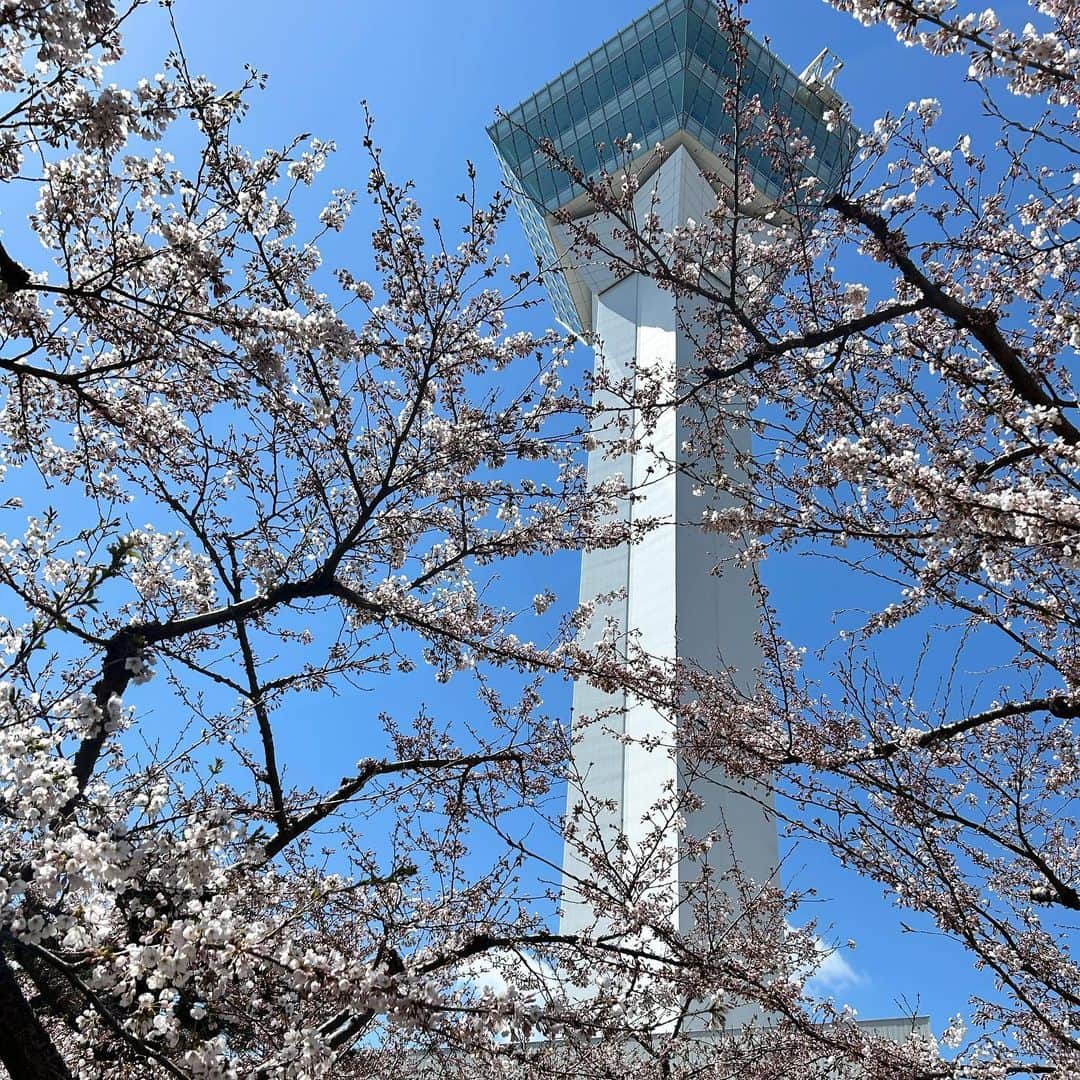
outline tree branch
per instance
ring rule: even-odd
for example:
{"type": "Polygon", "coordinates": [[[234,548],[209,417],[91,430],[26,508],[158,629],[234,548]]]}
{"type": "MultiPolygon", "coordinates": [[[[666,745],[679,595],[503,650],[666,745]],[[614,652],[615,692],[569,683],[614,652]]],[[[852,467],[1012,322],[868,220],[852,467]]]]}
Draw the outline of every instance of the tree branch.
{"type": "Polygon", "coordinates": [[[426,771],[438,769],[462,769],[467,772],[481,765],[521,760],[522,754],[516,749],[506,749],[489,754],[464,755],[454,758],[420,758],[403,761],[370,761],[355,777],[343,778],[338,788],[331,794],[317,803],[309,812],[294,820],[267,843],[264,849],[267,859],[273,858],[289,844],[344,805],[374,779],[381,776],[414,771],[426,771]]]}
{"type": "Polygon", "coordinates": [[[878,240],[886,257],[897,268],[908,283],[919,290],[927,304],[947,317],[977,340],[1005,377],[1018,396],[1029,404],[1050,410],[1054,416],[1049,427],[1069,445],[1080,445],[1080,430],[1061,414],[1058,404],[1042,387],[1023,361],[1020,352],[1011,345],[1000,330],[997,314],[965,304],[951,296],[940,284],[929,278],[913,260],[909,243],[901,231],[892,229],[883,216],[837,193],[825,204],[847,220],[861,224],[878,240]]]}
{"type": "Polygon", "coordinates": [[[0,1060],[13,1080],[72,1080],[72,1075],[34,1011],[28,1003],[2,948],[0,948],[0,1045],[0,1060]]]}

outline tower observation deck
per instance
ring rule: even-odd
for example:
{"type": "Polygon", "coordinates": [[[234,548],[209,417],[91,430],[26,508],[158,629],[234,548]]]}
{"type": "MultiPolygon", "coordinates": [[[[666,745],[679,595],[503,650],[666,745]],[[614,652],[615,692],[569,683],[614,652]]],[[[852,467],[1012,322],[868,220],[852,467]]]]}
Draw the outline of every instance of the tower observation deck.
{"type": "MultiPolygon", "coordinates": [[[[736,41],[719,29],[713,0],[664,0],[488,128],[558,320],[574,333],[595,335],[597,370],[612,380],[662,378],[675,387],[699,368],[692,325],[702,311],[642,274],[616,273],[609,260],[572,250],[572,222],[587,219],[594,233],[610,237],[612,231],[579,183],[553,160],[544,143],[587,175],[624,168],[616,142],[631,133],[642,149],[636,212],[656,212],[664,228],[710,217],[738,172],[753,184],[739,200],[757,215],[784,207],[786,178],[779,174],[764,134],[769,115],[780,115],[814,145],[814,153],[801,167],[818,179],[818,198],[839,187],[850,166],[858,136],[819,59],[800,77],[751,37],[739,31],[736,41]],[[758,97],[760,116],[736,141],[731,102],[758,97]]],[[[693,433],[702,416],[697,405],[673,405],[645,429],[632,452],[613,450],[614,426],[600,422],[588,464],[590,483],[620,475],[635,495],[619,508],[625,522],[647,517],[663,521],[638,543],[582,554],[580,597],[586,603],[603,596],[586,643],[614,630],[655,656],[727,674],[743,692],[753,690],[761,663],[756,639],[759,617],[747,570],[736,564],[733,543],[699,528],[705,509],[723,502],[691,476],[693,433]]],[[[669,899],[672,923],[689,930],[693,916],[686,898],[702,866],[681,853],[677,824],[667,825],[664,843],[657,846],[652,809],[665,792],[689,782],[679,755],[646,747],[677,745],[678,736],[655,708],[626,694],[612,695],[582,681],[574,687],[575,771],[579,779],[568,791],[568,811],[585,802],[596,809],[593,840],[617,862],[617,836],[657,862],[656,889],[669,899]]],[[[705,804],[685,821],[691,835],[717,834],[708,858],[718,872],[736,865],[745,877],[763,883],[777,872],[777,835],[767,793],[712,777],[696,792],[705,804]]],[[[563,862],[561,929],[568,934],[596,927],[596,912],[583,892],[604,885],[582,845],[568,843],[563,862]]],[[[729,442],[746,447],[749,439],[739,409],[727,404],[725,413],[708,421],[727,425],[729,442]]]]}

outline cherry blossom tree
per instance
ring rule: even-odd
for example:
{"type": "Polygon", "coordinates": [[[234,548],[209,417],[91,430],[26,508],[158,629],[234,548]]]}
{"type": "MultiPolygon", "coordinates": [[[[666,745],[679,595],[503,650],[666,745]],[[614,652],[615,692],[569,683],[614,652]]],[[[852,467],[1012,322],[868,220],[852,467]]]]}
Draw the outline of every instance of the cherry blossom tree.
{"type": "MultiPolygon", "coordinates": [[[[733,496],[706,524],[734,535],[760,578],[765,666],[750,697],[723,673],[576,643],[589,610],[572,611],[553,636],[544,591],[524,613],[501,600],[493,569],[505,561],[634,541],[617,507],[632,491],[586,484],[582,452],[608,418],[567,378],[568,341],[514,331],[511,319],[538,299],[538,272],[511,273],[495,245],[509,202],[465,192],[459,223],[425,220],[410,188],[387,177],[369,127],[367,192],[379,216],[369,247],[351,270],[322,266],[325,240],[345,228],[358,195],[340,190],[306,213],[333,145],[304,137],[255,157],[239,141],[263,76],[223,90],[192,70],[179,39],[159,74],[127,89],[106,82],[141,0],[55,0],[5,5],[0,22],[0,169],[8,191],[32,187],[37,200],[25,231],[9,226],[0,253],[3,659],[0,736],[0,1061],[14,1080],[75,1077],[574,1076],[748,1077],[1077,1075],[1077,979],[1073,958],[1077,681],[1073,594],[1077,421],[1068,373],[1080,318],[1073,299],[1077,166],[1076,18],[1067,4],[1040,3],[1038,29],[1020,30],[931,1],[836,4],[934,53],[967,55],[1001,143],[933,145],[938,106],[927,99],[867,131],[848,185],[824,195],[803,179],[807,144],[770,117],[768,145],[798,191],[764,224],[737,197],[720,198],[710,219],[666,233],[631,214],[634,177],[579,176],[600,209],[625,219],[615,260],[655,276],[699,313],[700,373],[683,390],[709,404],[696,435],[702,479],[733,496]],[[797,927],[800,896],[706,868],[711,836],[684,838],[703,863],[692,933],[680,933],[652,886],[666,871],[659,850],[593,851],[587,829],[567,834],[593,868],[594,931],[570,937],[551,930],[555,874],[531,830],[561,827],[561,790],[574,769],[564,717],[545,713],[544,677],[583,678],[645,698],[672,718],[671,746],[704,783],[745,776],[778,792],[777,815],[961,941],[994,980],[956,1057],[924,1039],[899,1044],[873,1037],[806,985],[821,952],[814,925],[797,927]],[[807,662],[766,591],[770,557],[816,552],[838,559],[884,598],[817,662],[807,662]],[[317,740],[332,695],[361,701],[354,735],[333,748],[341,778],[326,787],[292,779],[288,750],[300,725],[317,740]],[[364,690],[422,678],[431,704],[403,717],[364,690]],[[733,401],[750,401],[751,451],[709,419],[733,401]],[[724,1012],[751,1003],[759,1012],[747,1028],[724,1027],[724,1012]],[[466,706],[446,680],[476,685],[466,706]],[[703,1013],[711,1030],[685,1037],[703,1013]]],[[[657,835],[694,808],[693,784],[656,806],[657,835]]],[[[646,421],[667,406],[654,387],[619,386],[646,421]]],[[[724,3],[717,13],[737,52],[744,10],[724,3]]],[[[757,106],[732,94],[737,127],[757,106]]]]}
{"type": "MultiPolygon", "coordinates": [[[[620,860],[596,905],[606,930],[570,937],[550,930],[556,890],[531,829],[553,826],[571,760],[564,717],[545,715],[539,679],[546,674],[616,683],[631,676],[623,657],[588,653],[575,642],[584,611],[534,645],[547,590],[523,613],[500,601],[492,569],[502,561],[630,542],[647,523],[620,523],[620,485],[586,486],[582,451],[596,418],[586,390],[564,386],[568,342],[508,329],[514,311],[538,302],[537,273],[511,274],[493,244],[509,201],[463,194],[461,223],[425,221],[409,187],[387,177],[368,127],[368,197],[378,214],[365,269],[322,268],[321,243],[345,227],[357,195],[339,190],[310,218],[305,211],[333,145],[305,137],[253,157],[240,143],[240,123],[263,80],[253,69],[239,88],[222,90],[191,69],[179,38],[159,73],[127,89],[106,82],[141,0],[53,0],[5,6],[0,21],[3,183],[37,196],[26,227],[11,227],[0,250],[1,451],[5,473],[0,578],[4,598],[0,690],[0,1061],[12,1078],[413,1076],[417,1073],[623,1075],[629,1052],[658,1075],[699,1068],[680,1035],[690,1002],[757,1002],[778,1016],[772,1035],[817,1064],[860,1044],[851,1026],[828,1031],[800,996],[817,943],[785,922],[793,902],[774,887],[718,890],[694,940],[681,939],[647,887],[657,867],[620,860]],[[297,728],[323,741],[325,703],[349,695],[356,730],[331,748],[340,780],[318,787],[289,769],[297,728]],[[402,716],[360,691],[429,672],[428,692],[454,677],[475,679],[475,699],[402,716]]],[[[673,673],[651,664],[635,672],[638,692],[670,704],[673,673]]],[[[745,1065],[761,1034],[731,1032],[708,1055],[745,1065]]]]}
{"type": "MultiPolygon", "coordinates": [[[[894,901],[966,947],[986,989],[971,1001],[969,1034],[956,1022],[947,1034],[956,1052],[916,1076],[1076,1075],[1080,1065],[1080,970],[1076,961],[1078,737],[1076,542],[1080,415],[1073,375],[1077,360],[1077,222],[1080,205],[1080,24],[1075,4],[1034,1],[1027,25],[947,0],[831,0],[865,24],[886,24],[901,42],[940,57],[939,83],[899,113],[884,116],[864,133],[848,181],[836,192],[822,191],[804,167],[813,148],[779,116],[769,117],[764,136],[776,169],[791,185],[766,216],[739,197],[750,171],[737,157],[740,133],[762,138],[761,103],[732,91],[734,170],[708,219],[667,231],[634,204],[655,161],[627,142],[623,175],[575,176],[620,228],[604,232],[588,218],[565,222],[583,255],[653,276],[698,313],[699,369],[680,391],[707,399],[713,417],[749,401],[752,448],[707,418],[695,434],[703,480],[729,494],[728,509],[706,512],[707,525],[736,539],[759,581],[765,670],[758,692],[746,697],[723,672],[677,671],[673,725],[702,770],[772,782],[780,820],[792,835],[822,843],[848,867],[883,884],[894,901]],[[829,627],[838,603],[824,605],[816,658],[785,632],[785,597],[768,593],[771,569],[795,558],[830,561],[847,610],[829,627]],[[983,115],[968,134],[938,142],[943,100],[957,99],[966,56],[968,91],[983,115]]],[[[719,4],[720,24],[736,42],[754,5],[719,4]]]]}
{"type": "Polygon", "coordinates": [[[1,578],[5,598],[2,748],[3,866],[0,870],[0,1059],[12,1077],[366,1075],[371,1066],[352,1047],[386,1024],[385,1056],[396,1032],[459,1024],[466,1034],[533,1022],[514,998],[481,997],[465,968],[477,955],[548,939],[543,911],[516,887],[523,853],[506,845],[481,866],[466,857],[476,821],[489,828],[545,797],[566,756],[565,735],[529,684],[536,670],[566,668],[571,656],[518,638],[514,613],[485,598],[486,567],[501,559],[626,540],[609,511],[618,491],[587,492],[576,456],[586,403],[559,383],[566,346],[556,337],[506,332],[507,315],[528,301],[533,275],[509,276],[491,245],[508,203],[464,195],[461,232],[425,223],[408,187],[389,181],[369,137],[375,287],[345,269],[320,278],[320,239],[344,226],[356,196],[341,190],[304,226],[292,212],[334,147],[299,139],[254,158],[237,142],[237,127],[262,76],[225,92],[191,71],[178,40],[161,73],[126,90],[104,80],[138,4],[69,1],[6,6],[2,19],[3,181],[39,189],[27,231],[10,230],[2,260],[4,531],[1,578]],[[484,683],[471,722],[393,716],[377,705],[356,720],[356,740],[335,749],[341,780],[323,789],[290,782],[279,747],[283,725],[308,724],[317,739],[320,701],[420,665],[444,680],[457,671],[500,666],[521,672],[521,695],[509,701],[484,683]],[[178,127],[187,130],[182,163],[163,148],[178,127]]]}

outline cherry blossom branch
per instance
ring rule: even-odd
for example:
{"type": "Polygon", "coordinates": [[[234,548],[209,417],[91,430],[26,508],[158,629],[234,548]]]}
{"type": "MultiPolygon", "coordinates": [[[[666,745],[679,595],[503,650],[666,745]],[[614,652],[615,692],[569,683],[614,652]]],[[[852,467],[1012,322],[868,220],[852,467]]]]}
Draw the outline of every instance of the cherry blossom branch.
{"type": "Polygon", "coordinates": [[[1000,369],[1018,396],[1027,403],[1050,410],[1052,417],[1048,426],[1069,445],[1080,445],[1080,430],[1061,414],[1058,401],[1048,394],[1023,362],[1021,353],[1011,345],[1000,330],[998,317],[992,312],[972,307],[954,298],[937,282],[928,277],[917,265],[912,257],[910,246],[902,231],[893,229],[882,215],[840,194],[834,194],[825,204],[848,220],[864,226],[878,242],[884,255],[901,273],[906,281],[920,292],[926,303],[942,313],[977,340],[1000,369]]]}
{"type": "MultiPolygon", "coordinates": [[[[948,742],[968,732],[1013,716],[1042,712],[1064,719],[1080,718],[1080,703],[1062,694],[1049,697],[1033,699],[1025,702],[1010,702],[918,734],[913,729],[910,741],[892,740],[847,753],[843,758],[844,765],[887,759],[902,751],[932,748],[948,742]]],[[[784,765],[809,763],[810,759],[792,755],[779,761],[784,765]]]]}
{"type": "MultiPolygon", "coordinates": [[[[967,43],[980,52],[1047,75],[1060,82],[1071,83],[1077,78],[1075,72],[1066,66],[1050,64],[1031,55],[1018,42],[1004,43],[971,26],[977,24],[972,16],[949,20],[943,16],[941,3],[933,2],[927,4],[912,0],[888,0],[888,4],[878,4],[879,9],[888,9],[889,20],[894,23],[905,23],[915,28],[920,22],[935,26],[949,37],[967,43]]],[[[865,6],[865,0],[861,3],[850,0],[843,0],[835,5],[850,10],[865,6]]]]}
{"type": "Polygon", "coordinates": [[[0,945],[0,1014],[5,1020],[0,1026],[0,1060],[10,1075],[17,1080],[71,1080],[71,1073],[34,1010],[27,1002],[5,954],[4,948],[0,945]]]}
{"type": "Polygon", "coordinates": [[[353,777],[343,778],[336,790],[318,802],[311,810],[290,822],[263,846],[266,859],[272,859],[286,847],[320,822],[343,807],[373,780],[379,777],[403,773],[446,770],[461,771],[462,777],[466,779],[471,771],[485,764],[520,763],[523,759],[522,752],[512,747],[495,752],[444,758],[420,758],[402,761],[370,761],[353,777]]]}
{"type": "MultiPolygon", "coordinates": [[[[91,1006],[113,1033],[143,1056],[155,1062],[169,1074],[181,1080],[189,1080],[188,1074],[180,1069],[166,1056],[158,1051],[146,1041],[134,1036],[115,1015],[104,1000],[82,980],[76,968],[40,945],[23,943],[24,946],[60,973],[91,1006]]],[[[34,1074],[27,1073],[28,1078],[34,1074]]]]}
{"type": "MultiPolygon", "coordinates": [[[[925,298],[911,302],[900,302],[884,306],[857,318],[840,322],[825,329],[814,331],[775,341],[763,340],[749,350],[744,360],[721,368],[705,366],[701,373],[711,380],[723,379],[752,369],[759,363],[776,358],[797,350],[815,348],[838,341],[843,342],[849,337],[892,323],[898,319],[925,309],[930,305],[930,301],[925,298]]],[[[711,299],[707,292],[701,292],[705,298],[711,299]]]]}

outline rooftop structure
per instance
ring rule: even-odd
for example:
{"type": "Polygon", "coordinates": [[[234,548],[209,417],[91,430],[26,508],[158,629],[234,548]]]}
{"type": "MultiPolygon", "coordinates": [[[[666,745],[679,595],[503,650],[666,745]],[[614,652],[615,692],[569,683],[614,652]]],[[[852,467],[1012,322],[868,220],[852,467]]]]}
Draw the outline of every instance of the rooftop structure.
{"type": "MultiPolygon", "coordinates": [[[[775,201],[784,189],[761,137],[771,114],[779,113],[812,142],[816,152],[808,166],[826,191],[834,190],[848,173],[858,134],[843,115],[846,110],[830,85],[836,69],[826,70],[827,49],[799,76],[747,33],[735,46],[718,28],[714,0],[664,0],[498,120],[488,130],[535,255],[546,268],[560,262],[550,228],[550,214],[574,204],[583,194],[570,175],[555,168],[540,143],[550,139],[558,155],[574,162],[586,176],[602,168],[615,171],[620,163],[616,142],[630,133],[647,152],[659,142],[669,151],[682,144],[704,174],[716,177],[730,176],[734,126],[727,96],[734,86],[743,101],[758,95],[764,112],[752,122],[756,129],[742,134],[739,152],[760,196],[775,201]]],[[[547,286],[557,318],[572,331],[592,328],[585,296],[573,295],[567,267],[548,274],[547,286]]]]}

